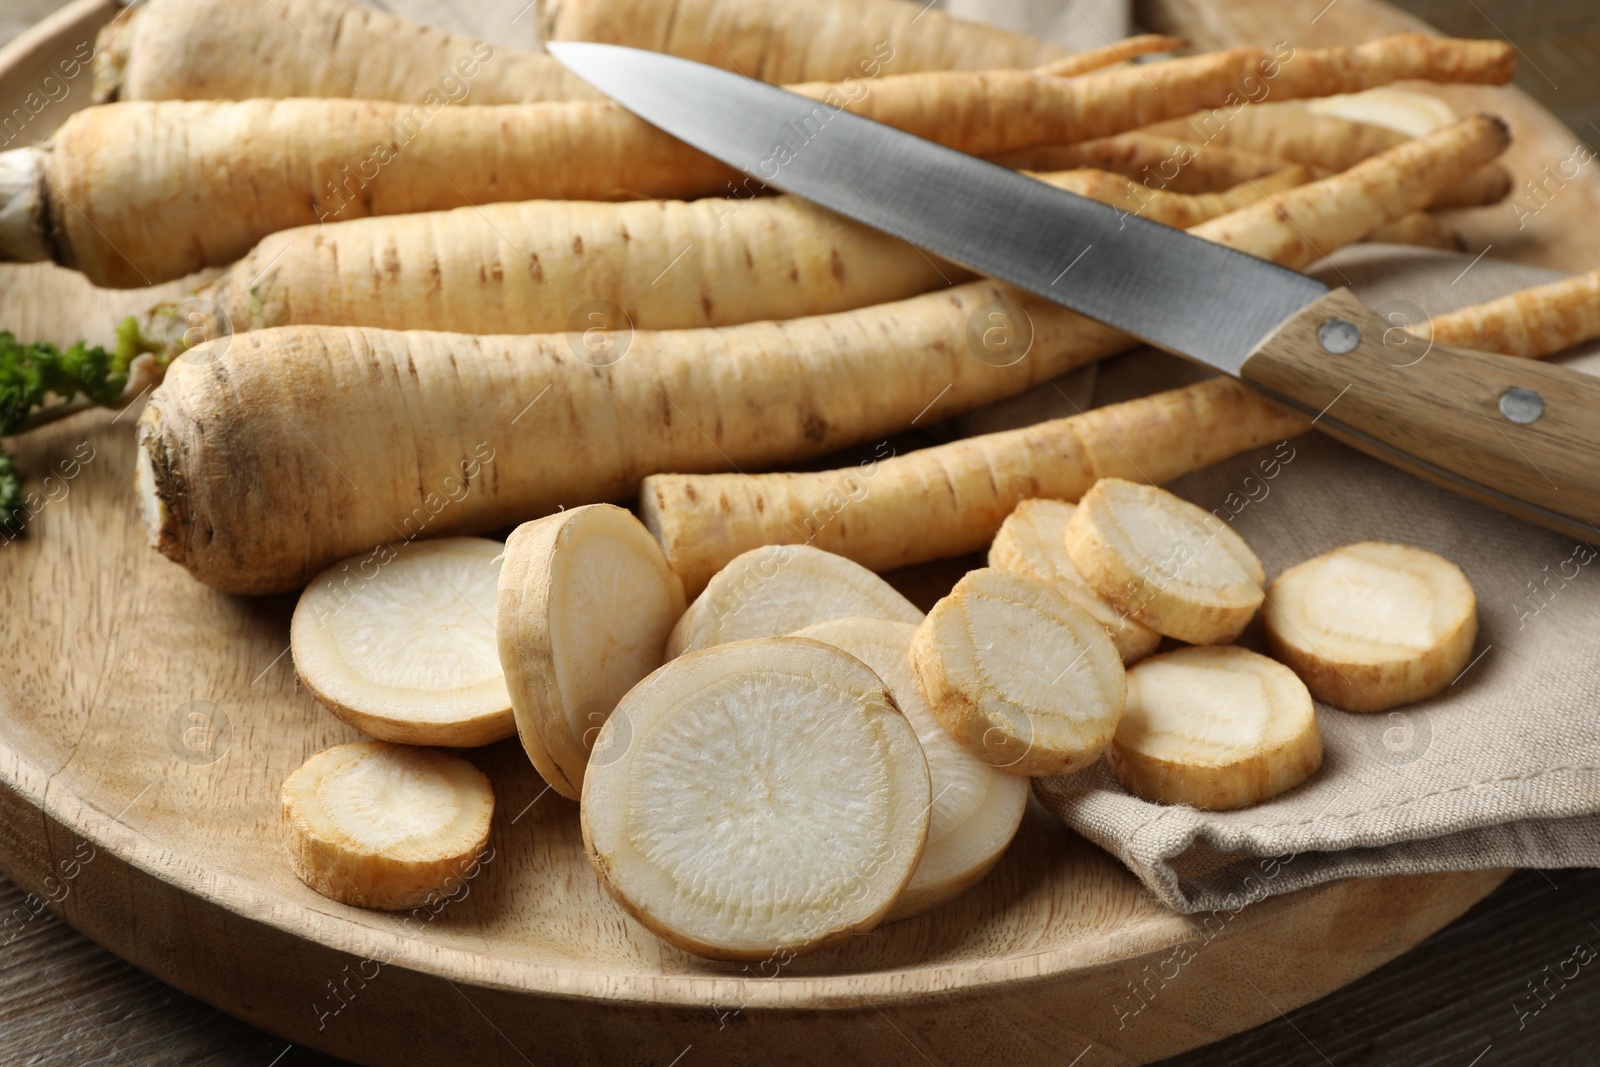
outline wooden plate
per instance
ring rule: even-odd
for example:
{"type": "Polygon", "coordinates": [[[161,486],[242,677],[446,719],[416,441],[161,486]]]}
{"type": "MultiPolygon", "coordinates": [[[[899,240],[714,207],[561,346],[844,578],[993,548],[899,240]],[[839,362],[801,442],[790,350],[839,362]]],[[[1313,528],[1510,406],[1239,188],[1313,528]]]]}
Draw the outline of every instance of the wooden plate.
{"type": "MultiPolygon", "coordinates": [[[[89,413],[13,444],[38,506],[26,537],[0,544],[0,677],[0,868],[95,940],[176,987],[292,1041],[366,1063],[678,1063],[807,1063],[968,1062],[1099,1064],[1156,1059],[1258,1024],[1368,972],[1445,924],[1500,883],[1505,872],[1350,881],[1263,902],[1223,918],[1218,936],[1155,903],[1121,865],[1035,809],[1003,863],[973,891],[942,909],[774,970],[708,963],[667,947],[632,922],[602,893],[581,851],[575,806],[545,789],[513,741],[471,754],[494,781],[499,803],[490,861],[446,904],[397,917],[344,907],[313,894],[290,874],[278,837],[278,791],[283,778],[313,751],[358,737],[298,688],[286,651],[291,598],[237,599],[208,590],[144,546],[131,496],[133,414],[89,413]]],[[[53,266],[0,267],[0,323],[30,337],[105,337],[116,316],[150,301],[150,293],[99,294],[53,266]]],[[[85,0],[0,58],[0,100],[12,99],[113,11],[103,0],[85,0]]]]}

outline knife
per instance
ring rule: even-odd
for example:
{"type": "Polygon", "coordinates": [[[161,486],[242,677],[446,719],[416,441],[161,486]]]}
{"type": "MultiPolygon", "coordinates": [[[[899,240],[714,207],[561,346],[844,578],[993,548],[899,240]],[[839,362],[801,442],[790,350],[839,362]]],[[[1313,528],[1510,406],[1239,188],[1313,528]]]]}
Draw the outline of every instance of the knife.
{"type": "Polygon", "coordinates": [[[1556,366],[1432,345],[1423,357],[1384,342],[1392,327],[1343,288],[1334,290],[1300,273],[1142,218],[778,87],[678,57],[621,46],[580,42],[551,42],[548,51],[574,74],[650,124],[759,180],[1133,335],[1155,346],[1233,376],[1314,417],[1315,426],[1378,458],[1505,511],[1586,540],[1600,532],[1600,379],[1556,366]]]}

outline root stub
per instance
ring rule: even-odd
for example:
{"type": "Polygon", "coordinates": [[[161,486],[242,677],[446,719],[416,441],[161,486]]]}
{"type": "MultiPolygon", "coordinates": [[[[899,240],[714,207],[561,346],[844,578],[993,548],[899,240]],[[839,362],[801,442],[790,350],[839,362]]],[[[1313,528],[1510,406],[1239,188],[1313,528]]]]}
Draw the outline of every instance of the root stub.
{"type": "Polygon", "coordinates": [[[313,695],[336,716],[377,739],[406,744],[472,747],[499,741],[515,732],[511,703],[497,653],[494,617],[500,543],[486,538],[460,537],[383,546],[330,568],[311,582],[297,604],[291,625],[291,646],[296,671],[313,695]]]}
{"type": "Polygon", "coordinates": [[[586,850],[602,883],[622,906],[660,937],[690,952],[718,959],[757,960],[814,949],[878,925],[898,897],[924,852],[931,799],[928,767],[913,729],[870,668],[835,648],[800,637],[735,642],[672,660],[631,690],[602,728],[584,782],[580,814],[586,850]]]}
{"type": "Polygon", "coordinates": [[[1245,628],[1262,602],[1265,573],[1262,565],[1240,536],[1211,514],[1165,490],[1113,478],[1103,478],[1083,496],[1065,531],[1067,554],[1086,580],[1110,603],[1157,632],[1192,644],[1220,644],[1233,640],[1245,628]]]}
{"type": "Polygon", "coordinates": [[[1346,711],[1375,712],[1424,699],[1448,687],[1469,663],[1477,632],[1475,595],[1465,576],[1456,565],[1428,551],[1396,544],[1361,541],[1299,564],[1282,574],[1269,589],[1263,614],[1268,640],[1274,655],[1294,670],[1316,698],[1346,711]]]}
{"type": "Polygon", "coordinates": [[[986,567],[968,573],[930,613],[913,638],[910,658],[921,692],[944,728],[972,754],[1007,773],[1026,776],[1065,774],[1093,762],[1111,738],[1124,705],[1125,683],[1122,662],[1108,635],[1090,615],[1042,581],[986,567]]]}
{"type": "Polygon", "coordinates": [[[878,618],[847,618],[815,624],[795,634],[833,645],[866,663],[882,679],[915,731],[928,762],[933,797],[927,846],[916,869],[885,921],[894,921],[926,912],[953,899],[981,879],[997,862],[1021,824],[1029,791],[1026,779],[999,771],[967,752],[944,729],[921,696],[910,667],[909,648],[916,626],[878,618]]]}
{"type": "Polygon", "coordinates": [[[626,509],[601,504],[576,508],[520,526],[508,540],[499,584],[498,615],[499,651],[519,735],[530,760],[553,789],[571,799],[578,800],[591,747],[600,728],[627,690],[662,663],[667,635],[685,608],[682,586],[650,533],[626,509]]]}
{"type": "Polygon", "coordinates": [[[1128,671],[1128,704],[1106,758],[1117,779],[1134,794],[1160,804],[1183,804],[1207,810],[1230,810],[1258,803],[1298,785],[1321,765],[1322,745],[1309,692],[1292,671],[1271,659],[1235,646],[1185,648],[1148,659],[1128,671]]]}
{"type": "Polygon", "coordinates": [[[316,753],[285,780],[282,791],[282,811],[285,840],[296,875],[318,892],[345,904],[394,911],[418,906],[474,877],[490,831],[494,802],[490,781],[467,760],[432,749],[402,746],[381,742],[355,742],[316,753]]]}

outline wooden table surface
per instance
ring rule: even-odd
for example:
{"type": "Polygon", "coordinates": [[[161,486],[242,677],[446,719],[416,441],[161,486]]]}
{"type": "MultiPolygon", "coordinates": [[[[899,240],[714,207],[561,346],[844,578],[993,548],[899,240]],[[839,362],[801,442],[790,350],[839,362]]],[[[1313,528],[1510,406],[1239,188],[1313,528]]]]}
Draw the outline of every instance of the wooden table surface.
{"type": "MultiPolygon", "coordinates": [[[[1600,948],[1600,871],[1521,871],[1461,919],[1404,955],[1343,990],[1253,1030],[1168,1061],[1164,1067],[1220,1067],[1241,1064],[1431,1067],[1496,1067],[1513,1064],[1570,1067],[1600,1063],[1600,967],[1586,966],[1566,982],[1552,974],[1581,945],[1600,948]]],[[[305,1067],[340,1063],[250,1027],[157,982],[82,937],[4,878],[0,878],[0,1066],[128,1065],[305,1067]]],[[[1590,0],[1396,0],[1446,32],[1469,36],[1508,35],[1523,55],[1517,82],[1567,123],[1587,144],[1600,144],[1600,2],[1590,0]]],[[[5,0],[0,16],[0,44],[59,5],[59,0],[5,0]]],[[[538,1063],[537,1050],[519,1050],[530,1063],[538,1063]]],[[[694,1067],[692,1048],[683,1056],[683,1067],[694,1067]]],[[[1075,1050],[1063,1049],[1060,1063],[1068,1065],[1075,1050]]]]}

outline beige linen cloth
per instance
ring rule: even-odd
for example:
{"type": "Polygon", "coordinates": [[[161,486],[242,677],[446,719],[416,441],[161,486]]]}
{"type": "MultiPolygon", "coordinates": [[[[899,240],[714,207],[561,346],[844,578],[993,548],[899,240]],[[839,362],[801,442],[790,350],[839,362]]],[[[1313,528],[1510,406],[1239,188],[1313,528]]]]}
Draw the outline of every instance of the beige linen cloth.
{"type": "MultiPolygon", "coordinates": [[[[1325,747],[1324,765],[1308,782],[1257,807],[1222,814],[1148,803],[1125,792],[1102,763],[1079,774],[1035,782],[1038,799],[1069,826],[1121,858],[1157,897],[1180,911],[1233,910],[1255,899],[1341,878],[1510,866],[1561,867],[1600,865],[1600,556],[1589,544],[1501,515],[1313,433],[1189,475],[1168,487],[1206,509],[1219,509],[1260,556],[1270,578],[1296,563],[1349,542],[1368,539],[1406,543],[1439,553],[1461,566],[1477,594],[1480,631],[1471,666],[1440,696],[1390,713],[1351,714],[1318,704],[1317,716],[1325,747]],[[1277,454],[1276,477],[1265,477],[1260,462],[1277,454]]],[[[1560,277],[1554,272],[1491,260],[1394,247],[1356,246],[1314,272],[1331,284],[1348,284],[1376,310],[1435,314],[1560,277]]],[[[1095,401],[1111,402],[1203,376],[1187,363],[1147,350],[1103,364],[1095,401]]],[[[1600,373],[1600,356],[1580,352],[1552,360],[1600,373]]],[[[1262,650],[1258,619],[1240,642],[1262,650]]]]}

